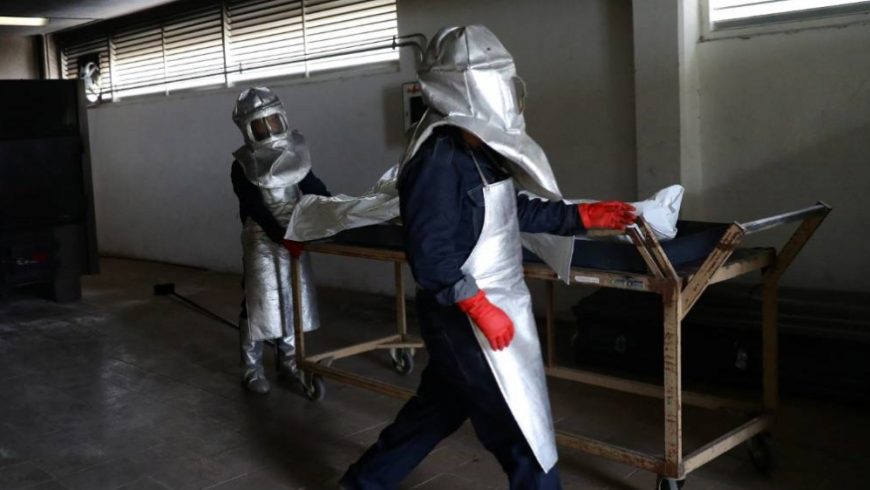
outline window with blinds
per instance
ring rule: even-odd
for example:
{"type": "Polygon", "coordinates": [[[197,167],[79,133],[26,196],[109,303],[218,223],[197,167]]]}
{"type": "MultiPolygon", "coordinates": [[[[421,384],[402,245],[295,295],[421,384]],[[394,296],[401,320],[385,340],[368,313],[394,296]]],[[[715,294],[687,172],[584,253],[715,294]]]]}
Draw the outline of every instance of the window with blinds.
{"type": "Polygon", "coordinates": [[[58,39],[65,78],[76,78],[80,56],[100,56],[103,85],[102,100],[172,91],[264,78],[284,76],[304,76],[314,72],[399,59],[399,52],[391,45],[398,34],[396,0],[225,0],[208,2],[191,2],[196,6],[185,6],[180,2],[147,14],[112,20],[105,26],[98,25],[62,34],[58,39]]]}
{"type": "Polygon", "coordinates": [[[713,28],[729,28],[749,26],[796,20],[831,16],[870,11],[870,0],[709,0],[709,15],[710,23],[713,28]]]}

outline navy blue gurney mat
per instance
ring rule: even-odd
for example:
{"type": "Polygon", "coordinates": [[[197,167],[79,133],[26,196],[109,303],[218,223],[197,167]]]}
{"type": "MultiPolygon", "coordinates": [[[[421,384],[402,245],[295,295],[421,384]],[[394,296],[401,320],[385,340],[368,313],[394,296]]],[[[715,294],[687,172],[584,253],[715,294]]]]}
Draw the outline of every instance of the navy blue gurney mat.
{"type": "MultiPolygon", "coordinates": [[[[643,273],[647,272],[646,265],[633,244],[609,240],[583,240],[577,239],[572,260],[573,267],[589,268],[605,270],[643,273]]],[[[662,248],[675,267],[695,263],[705,258],[715,247],[729,225],[724,223],[714,223],[691,221],[679,221],[677,236],[672,240],[661,242],[662,248]]],[[[328,240],[337,243],[374,248],[403,249],[403,235],[401,226],[393,224],[380,224],[344,231],[328,240]]],[[[541,263],[540,259],[532,253],[524,249],[524,261],[528,263],[541,263]]]]}

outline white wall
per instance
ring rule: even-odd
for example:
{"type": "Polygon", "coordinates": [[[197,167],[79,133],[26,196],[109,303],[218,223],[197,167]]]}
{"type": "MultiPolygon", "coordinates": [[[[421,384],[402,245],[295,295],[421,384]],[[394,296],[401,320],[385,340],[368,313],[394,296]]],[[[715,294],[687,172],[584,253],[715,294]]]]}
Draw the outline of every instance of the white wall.
{"type": "Polygon", "coordinates": [[[699,45],[701,64],[701,106],[704,192],[703,211],[705,218],[719,220],[749,219],[814,204],[818,199],[828,202],[834,210],[785,278],[786,284],[814,288],[870,291],[867,273],[870,268],[866,240],[868,235],[870,196],[870,25],[856,25],[844,28],[819,29],[739,39],[709,41],[699,45]]]}
{"type": "MultiPolygon", "coordinates": [[[[445,24],[486,23],[514,55],[529,89],[527,120],[529,131],[546,149],[565,193],[572,196],[630,198],[636,195],[631,10],[629,0],[547,1],[519,0],[506,3],[493,0],[447,1],[399,0],[399,20],[401,33],[421,32],[429,36],[445,24]]],[[[229,181],[230,153],[242,142],[229,117],[237,90],[219,90],[180,96],[160,97],[106,105],[89,110],[99,239],[102,252],[228,270],[240,270],[238,206],[229,181]]],[[[399,158],[403,147],[401,83],[416,78],[407,61],[400,72],[373,74],[316,82],[273,85],[289,111],[291,123],[304,132],[309,140],[316,170],[333,192],[362,193],[379,175],[399,158]]],[[[391,291],[393,275],[385,265],[358,260],[318,257],[315,270],[321,283],[374,291],[391,291]]]]}

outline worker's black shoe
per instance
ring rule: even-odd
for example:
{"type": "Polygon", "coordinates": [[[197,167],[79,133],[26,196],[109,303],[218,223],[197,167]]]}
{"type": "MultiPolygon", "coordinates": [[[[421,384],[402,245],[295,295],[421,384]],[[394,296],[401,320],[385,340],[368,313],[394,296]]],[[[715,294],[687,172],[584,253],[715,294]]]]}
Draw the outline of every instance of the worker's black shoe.
{"type": "Polygon", "coordinates": [[[254,372],[249,372],[243,377],[242,384],[245,389],[253,394],[262,395],[268,394],[272,389],[269,382],[263,374],[253,371],[254,372]]]}
{"type": "Polygon", "coordinates": [[[295,393],[304,394],[304,384],[301,373],[296,366],[295,361],[289,362],[279,362],[277,377],[285,386],[295,393]]]}
{"type": "Polygon", "coordinates": [[[277,374],[279,379],[286,380],[291,380],[299,378],[300,374],[295,361],[295,358],[288,359],[283,359],[279,360],[277,367],[277,374]]]}

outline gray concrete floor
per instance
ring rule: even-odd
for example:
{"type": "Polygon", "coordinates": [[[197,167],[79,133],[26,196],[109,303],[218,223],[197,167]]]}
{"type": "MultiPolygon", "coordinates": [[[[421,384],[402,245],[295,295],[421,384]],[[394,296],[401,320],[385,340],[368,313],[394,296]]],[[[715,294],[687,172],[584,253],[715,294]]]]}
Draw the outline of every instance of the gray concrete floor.
{"type": "MultiPolygon", "coordinates": [[[[401,402],[355,388],[328,381],[326,399],[318,404],[307,401],[289,387],[277,385],[269,397],[247,396],[238,385],[237,333],[168,298],[152,296],[152,284],[175,281],[178,291],[231,319],[237,314],[240,293],[238,276],[138,261],[103,259],[103,274],[86,278],[83,301],[72,304],[57,304],[19,293],[0,302],[0,489],[264,489],[332,489],[345,468],[368,446],[399,409],[401,402]]],[[[786,399],[775,432],[776,468],[769,477],[755,473],[743,448],[734,450],[689,476],[686,489],[869,489],[867,442],[870,430],[865,408],[803,399],[786,399]]],[[[661,452],[662,402],[552,380],[551,392],[556,426],[645,451],[661,452]]],[[[506,481],[494,459],[477,443],[468,425],[440,445],[404,483],[402,488],[437,489],[506,488],[506,481]]],[[[388,333],[393,327],[393,299],[324,289],[320,292],[324,330],[309,336],[314,350],[388,333]]],[[[653,489],[655,477],[651,474],[564,449],[559,464],[565,489],[653,489]]],[[[685,416],[686,445],[689,450],[740,423],[736,414],[687,409],[685,416]]],[[[413,388],[426,353],[418,355],[418,370],[407,378],[394,373],[383,351],[340,362],[343,367],[413,388]]]]}

